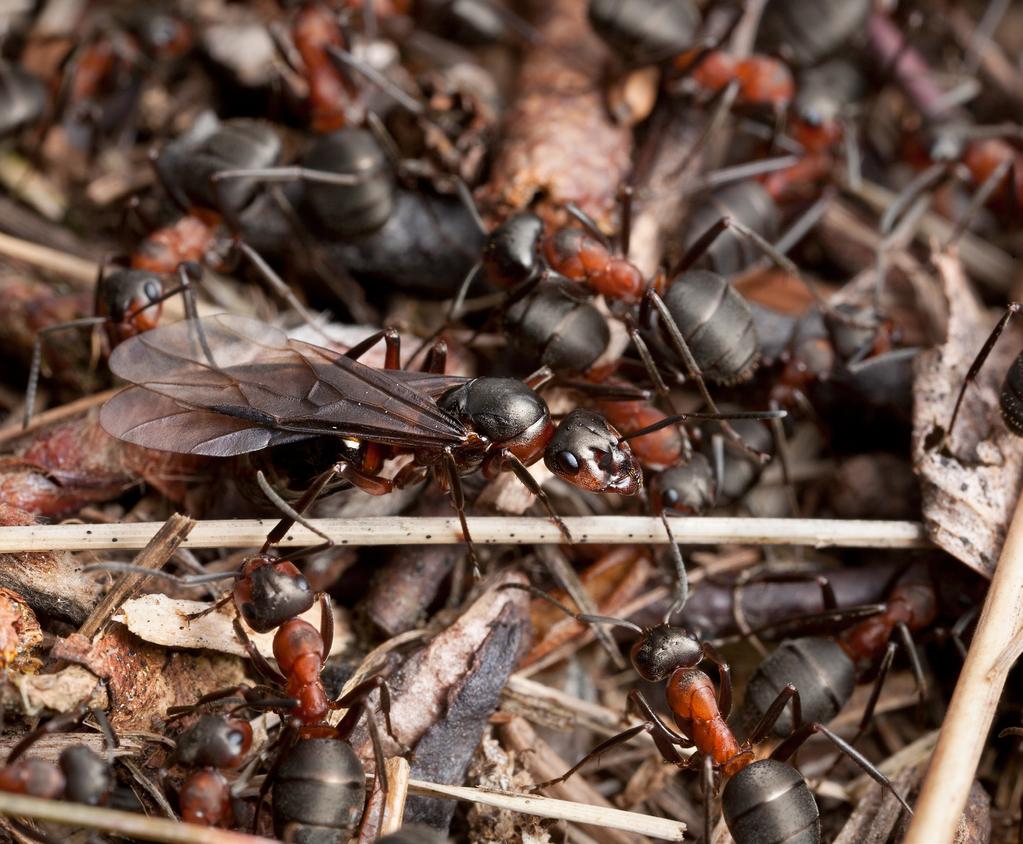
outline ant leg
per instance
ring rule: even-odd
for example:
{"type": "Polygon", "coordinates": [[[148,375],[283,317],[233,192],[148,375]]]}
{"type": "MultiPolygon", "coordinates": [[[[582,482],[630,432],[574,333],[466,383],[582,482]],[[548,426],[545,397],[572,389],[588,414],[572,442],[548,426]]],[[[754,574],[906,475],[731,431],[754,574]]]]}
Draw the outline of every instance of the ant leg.
{"type": "Polygon", "coordinates": [[[627,259],[631,244],[631,235],[633,219],[634,189],[631,184],[624,184],[620,193],[621,215],[619,237],[619,248],[622,256],[627,259]]]}
{"type": "MultiPolygon", "coordinates": [[[[665,404],[672,415],[678,415],[678,411],[672,399],[669,391],[659,371],[647,345],[630,316],[627,320],[627,327],[628,333],[654,386],[655,391],[665,404]]],[[[678,424],[678,430],[682,439],[683,451],[683,461],[688,462],[692,457],[692,443],[684,424],[678,424]]]]}
{"type": "Polygon", "coordinates": [[[233,697],[240,697],[246,701],[255,699],[255,689],[245,684],[238,685],[214,691],[202,696],[192,704],[171,707],[166,710],[167,721],[192,713],[206,704],[223,700],[233,697]]]}
{"type": "Polygon", "coordinates": [[[705,834],[703,839],[706,844],[710,844],[713,825],[713,817],[712,798],[714,781],[713,760],[712,756],[704,756],[702,768],[702,778],[704,805],[704,826],[705,834]]]}
{"type": "Polygon", "coordinates": [[[509,451],[502,449],[495,462],[503,468],[508,467],[519,480],[540,502],[550,518],[558,528],[562,535],[569,544],[573,544],[574,540],[564,522],[554,509],[546,493],[519,458],[509,451]]]}
{"type": "Polygon", "coordinates": [[[425,119],[428,112],[427,107],[404,91],[376,69],[344,49],[336,45],[329,45],[325,48],[328,54],[335,63],[347,68],[354,70],[392,99],[399,106],[414,116],[425,119]]]}
{"type": "Polygon", "coordinates": [[[543,366],[522,380],[528,388],[535,390],[539,390],[554,378],[554,374],[550,367],[543,366]]]}
{"type": "Polygon", "coordinates": [[[65,714],[56,716],[25,736],[12,748],[7,757],[5,764],[9,765],[29,749],[35,743],[46,736],[53,734],[78,723],[83,719],[88,711],[84,703],[65,714]]]}
{"type": "Polygon", "coordinates": [[[717,504],[724,488],[725,477],[725,461],[724,440],[720,433],[716,433],[711,436],[711,446],[713,462],[715,487],[713,505],[717,504]]]}
{"type": "Polygon", "coordinates": [[[705,658],[717,667],[719,675],[719,684],[718,707],[722,718],[727,720],[731,711],[733,699],[733,691],[729,665],[715,648],[708,642],[703,642],[701,646],[705,658]]]}
{"type": "Polygon", "coordinates": [[[477,581],[482,578],[479,562],[466,519],[464,491],[460,479],[457,466],[449,446],[444,449],[443,459],[445,472],[453,505],[459,520],[473,570],[474,576],[477,581]]]}
{"type": "Polygon", "coordinates": [[[42,342],[51,335],[67,330],[85,327],[94,328],[109,321],[107,317],[98,317],[87,317],[43,328],[37,334],[34,343],[28,383],[26,389],[26,403],[23,420],[23,428],[28,428],[33,415],[42,363],[42,342]]]}
{"type": "Polygon", "coordinates": [[[975,380],[993,348],[1010,320],[1023,306],[1016,302],[1011,302],[986,340],[975,358],[971,364],[958,394],[948,426],[944,434],[943,441],[947,443],[951,436],[968,386],[975,380]]]}
{"type": "MultiPolygon", "coordinates": [[[[684,362],[689,378],[694,381],[704,401],[713,412],[720,415],[720,411],[709,392],[701,371],[686,341],[660,296],[652,288],[648,288],[647,297],[660,316],[662,324],[667,331],[670,340],[684,362]]],[[[727,436],[760,463],[766,462],[767,457],[749,447],[727,421],[721,421],[721,427],[727,436]]]]}
{"type": "Polygon", "coordinates": [[[924,705],[927,695],[927,682],[916,646],[911,632],[905,622],[900,622],[896,626],[902,645],[909,659],[911,668],[916,684],[920,707],[924,705]]]}
{"type": "MultiPolygon", "coordinates": [[[[788,441],[781,418],[774,418],[769,421],[774,441],[775,451],[781,470],[783,483],[791,514],[795,518],[800,518],[800,511],[799,502],[792,479],[788,457],[788,441]]],[[[768,405],[773,411],[780,408],[778,402],[772,399],[768,405]]]]}
{"type": "Polygon", "coordinates": [[[800,636],[830,634],[836,629],[882,613],[886,610],[887,604],[879,603],[826,610],[822,612],[802,614],[781,622],[770,622],[749,632],[749,636],[762,636],[769,634],[768,638],[780,640],[800,636]]]}
{"type": "Polygon", "coordinates": [[[912,809],[891,782],[878,768],[843,739],[818,722],[805,725],[791,735],[775,748],[769,758],[784,762],[789,760],[797,749],[813,734],[820,734],[830,741],[836,748],[846,755],[877,783],[891,792],[908,813],[912,815],[912,809]]]}
{"type": "Polygon", "coordinates": [[[372,334],[352,347],[345,353],[345,357],[355,360],[359,359],[382,339],[385,344],[385,369],[394,370],[400,369],[400,332],[394,328],[386,328],[372,334]]]}
{"type": "Polygon", "coordinates": [[[387,794],[389,790],[389,784],[386,771],[386,762],[380,737],[378,725],[374,719],[369,718],[367,722],[367,730],[370,736],[374,758],[376,778],[375,782],[376,786],[382,794],[387,794]]]}
{"type": "Polygon", "coordinates": [[[315,315],[306,308],[293,291],[273,269],[259,253],[243,241],[239,239],[235,241],[235,246],[248,260],[270,287],[290,305],[307,324],[319,330],[319,324],[315,315]]]}
{"type": "Polygon", "coordinates": [[[258,826],[262,807],[267,795],[275,781],[284,758],[299,740],[300,734],[297,722],[293,720],[287,723],[280,738],[277,754],[260,787],[255,806],[251,831],[255,835],[258,831],[258,826]]]}
{"type": "Polygon", "coordinates": [[[531,792],[538,793],[555,785],[565,782],[581,768],[592,760],[597,759],[607,751],[616,746],[627,742],[636,736],[644,732],[652,734],[656,728],[653,722],[648,721],[629,728],[607,739],[596,746],[584,756],[574,765],[559,777],[539,783],[530,788],[531,792]]]}
{"type": "MultiPolygon", "coordinates": [[[[746,742],[747,746],[754,746],[766,737],[774,727],[785,708],[791,700],[792,708],[792,719],[794,732],[802,729],[802,716],[799,692],[794,685],[788,684],[779,693],[752,730],[746,742]]],[[[789,754],[799,747],[798,743],[789,754]]],[[[782,761],[788,758],[786,755],[782,761]]]]}
{"type": "MultiPolygon", "coordinates": [[[[333,709],[350,709],[337,727],[340,737],[347,738],[360,718],[355,717],[353,721],[343,729],[342,727],[356,708],[365,706],[365,700],[374,690],[379,690],[380,698],[380,710],[383,715],[386,729],[391,738],[401,747],[402,744],[395,734],[391,718],[391,703],[390,694],[385,679],[382,675],[375,675],[360,683],[343,696],[330,704],[333,709]]],[[[359,709],[360,715],[363,709],[359,709]]]]}
{"type": "MultiPolygon", "coordinates": [[[[333,542],[328,535],[317,528],[298,511],[291,507],[272,487],[260,469],[256,475],[258,485],[267,497],[285,516],[271,532],[270,536],[276,536],[276,531],[284,524],[288,525],[284,533],[296,522],[322,538],[324,542],[305,552],[310,553],[314,550],[323,550],[333,546],[333,542]]],[[[315,495],[307,501],[300,500],[299,504],[305,509],[315,500],[315,495]]],[[[264,545],[268,549],[269,545],[264,545]]],[[[317,493],[321,490],[317,489],[317,493]]]]}
{"type": "Polygon", "coordinates": [[[437,339],[431,347],[422,368],[422,371],[434,374],[445,374],[448,351],[447,341],[441,339],[437,339]]]}
{"type": "Polygon", "coordinates": [[[1013,164],[1013,159],[1008,158],[1001,161],[974,193],[967,208],[957,219],[951,233],[940,247],[942,253],[958,242],[977,213],[987,202],[996,189],[1001,185],[1013,164]]]}
{"type": "Polygon", "coordinates": [[[237,616],[233,620],[234,631],[245,648],[254,666],[263,678],[272,684],[282,687],[286,685],[286,679],[278,670],[273,667],[252,642],[237,616]]]}
{"type": "Polygon", "coordinates": [[[856,733],[850,743],[855,745],[865,732],[872,718],[885,681],[893,660],[897,647],[894,642],[889,642],[878,669],[878,673],[876,677],[863,715],[858,725],[856,733]]]}
{"type": "MultiPolygon", "coordinates": [[[[655,728],[651,734],[656,740],[659,735],[668,746],[688,748],[695,745],[688,737],[677,732],[667,725],[653,709],[640,690],[634,688],[629,694],[627,701],[626,714],[631,710],[637,713],[642,719],[653,724],[655,728]]],[[[685,763],[685,758],[676,753],[672,755],[665,755],[665,759],[680,765],[685,763]]]]}
{"type": "Polygon", "coordinates": [[[584,211],[574,203],[570,202],[565,204],[565,210],[579,222],[589,234],[599,241],[610,253],[613,249],[613,246],[607,237],[590,215],[584,211]]]}
{"type": "Polygon", "coordinates": [[[887,236],[894,228],[898,220],[913,203],[917,197],[932,189],[948,175],[949,165],[943,162],[939,162],[930,166],[913,179],[893,200],[881,217],[879,224],[879,230],[882,236],[887,236]]]}

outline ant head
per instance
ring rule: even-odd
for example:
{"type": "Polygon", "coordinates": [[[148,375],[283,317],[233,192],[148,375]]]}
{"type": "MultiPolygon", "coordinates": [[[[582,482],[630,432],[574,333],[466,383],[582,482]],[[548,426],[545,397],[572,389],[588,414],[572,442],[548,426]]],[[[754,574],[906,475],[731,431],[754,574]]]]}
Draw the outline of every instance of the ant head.
{"type": "Polygon", "coordinates": [[[230,719],[219,715],[205,714],[191,727],[179,736],[174,756],[175,762],[186,767],[236,768],[240,764],[251,747],[253,736],[251,727],[248,722],[240,719],[230,719]]]}
{"type": "Polygon", "coordinates": [[[703,454],[695,453],[689,461],[683,464],[671,467],[653,476],[650,482],[650,498],[651,506],[656,513],[668,510],[688,515],[700,515],[712,507],[716,499],[714,473],[710,461],[703,454]]]}
{"type": "Polygon", "coordinates": [[[644,630],[642,638],[633,645],[630,654],[633,666],[639,675],[649,682],[660,682],[670,676],[675,670],[696,667],[704,657],[701,644],[695,636],[683,628],[664,623],[644,630]]]}
{"type": "Polygon", "coordinates": [[[113,784],[109,765],[104,758],[84,745],[66,747],[60,754],[59,765],[66,779],[64,797],[67,801],[87,805],[99,805],[110,790],[113,784]]]}
{"type": "Polygon", "coordinates": [[[535,214],[527,211],[511,216],[489,234],[483,250],[482,263],[486,277],[492,283],[503,288],[510,288],[534,278],[543,267],[540,255],[540,244],[544,229],[543,221],[535,214]]]}
{"type": "Polygon", "coordinates": [[[578,408],[564,418],[547,444],[544,455],[545,465],[557,476],[580,488],[593,492],[611,492],[623,495],[635,495],[642,489],[642,472],[628,444],[621,441],[621,436],[600,413],[578,408]]]}
{"type": "Polygon", "coordinates": [[[99,302],[102,315],[108,316],[117,327],[120,341],[154,328],[159,320],[163,290],[163,283],[160,276],[149,271],[134,269],[119,269],[104,277],[99,292],[99,302]]]}
{"type": "Polygon", "coordinates": [[[315,595],[307,580],[293,563],[273,557],[262,555],[247,559],[243,565],[233,591],[234,601],[247,624],[255,631],[263,633],[273,630],[288,620],[308,611],[315,603],[315,595]]]}

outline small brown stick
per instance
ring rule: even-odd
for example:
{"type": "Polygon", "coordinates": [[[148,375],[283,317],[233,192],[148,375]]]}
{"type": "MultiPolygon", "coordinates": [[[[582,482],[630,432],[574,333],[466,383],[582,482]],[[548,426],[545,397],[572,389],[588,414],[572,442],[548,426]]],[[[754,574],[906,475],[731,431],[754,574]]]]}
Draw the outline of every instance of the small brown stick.
{"type": "Polygon", "coordinates": [[[95,282],[98,266],[96,262],[32,242],[0,233],[0,255],[26,262],[42,270],[56,273],[75,283],[78,288],[84,290],[91,289],[95,282]]]}
{"type": "MultiPolygon", "coordinates": [[[[173,514],[132,561],[133,565],[150,569],[159,569],[168,561],[196,524],[192,518],[178,514],[173,514]]],[[[103,599],[97,604],[81,627],[79,632],[89,640],[107,624],[114,613],[128,598],[132,596],[147,578],[147,575],[131,573],[121,576],[103,599]]]]}
{"type": "MultiPolygon", "coordinates": [[[[905,521],[704,517],[670,519],[677,544],[684,546],[726,544],[759,545],[801,545],[817,547],[867,547],[908,549],[932,547],[922,523],[905,521]]],[[[137,550],[147,545],[160,523],[35,525],[0,527],[0,553],[20,553],[42,550],[137,550]]],[[[420,544],[462,544],[462,534],[457,518],[409,517],[366,517],[347,519],[314,519],[309,521],[338,545],[365,546],[390,546],[420,544]]],[[[563,519],[578,544],[667,544],[663,522],[657,517],[633,516],[588,516],[563,519]]],[[[561,544],[565,540],[557,527],[544,517],[470,517],[468,521],[475,543],[496,545],[561,544]]],[[[272,520],[234,520],[199,521],[185,543],[188,548],[254,548],[263,544],[272,520]]],[[[315,545],[322,540],[298,525],[279,544],[284,547],[315,545]]]]}
{"type": "Polygon", "coordinates": [[[159,818],[148,817],[140,814],[11,794],[0,793],[0,815],[7,817],[28,818],[79,828],[95,829],[124,837],[176,844],[277,844],[272,839],[159,818]]]}
{"type": "Polygon", "coordinates": [[[906,838],[906,844],[941,844],[952,841],[962,815],[1009,669],[1001,656],[1023,632],[1023,501],[1023,497],[1017,504],[973,639],[951,700],[906,838]]]}
{"type": "Polygon", "coordinates": [[[94,407],[100,405],[120,391],[120,388],[113,388],[81,398],[71,402],[34,415],[29,425],[25,427],[18,423],[0,428],[0,448],[10,442],[32,433],[40,429],[83,414],[94,407]]]}
{"type": "Polygon", "coordinates": [[[410,765],[404,757],[392,757],[386,761],[385,767],[387,776],[388,790],[383,810],[383,817],[380,827],[380,835],[386,835],[398,831],[403,824],[405,805],[409,789],[410,765]]]}

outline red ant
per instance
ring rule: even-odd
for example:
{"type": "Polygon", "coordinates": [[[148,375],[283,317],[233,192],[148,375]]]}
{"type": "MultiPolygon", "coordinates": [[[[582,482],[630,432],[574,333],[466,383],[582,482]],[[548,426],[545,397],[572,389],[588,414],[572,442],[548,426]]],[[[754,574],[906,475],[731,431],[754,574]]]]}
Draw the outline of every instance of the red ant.
{"type": "MultiPolygon", "coordinates": [[[[83,704],[71,712],[57,716],[23,738],[13,747],[0,771],[0,791],[91,806],[108,805],[117,787],[113,771],[112,749],[118,745],[105,714],[99,709],[89,709],[83,704]],[[83,744],[71,745],[62,750],[56,764],[34,757],[22,758],[23,754],[42,738],[79,723],[90,710],[104,735],[107,751],[104,758],[83,744]]],[[[11,822],[30,839],[36,839],[17,821],[11,822]]]]}
{"type": "Polygon", "coordinates": [[[178,737],[170,763],[197,769],[190,772],[178,791],[178,802],[184,822],[217,827],[233,827],[235,822],[231,788],[221,771],[236,769],[241,765],[251,748],[253,737],[251,724],[244,720],[207,714],[178,737]]]}
{"type": "Polygon", "coordinates": [[[94,316],[81,318],[43,328],[37,333],[34,344],[26,395],[23,425],[27,428],[33,415],[42,363],[43,343],[54,335],[72,329],[104,327],[106,334],[106,354],[128,339],[153,328],[158,324],[164,301],[176,295],[182,295],[187,316],[196,314],[192,284],[197,278],[197,269],[194,265],[183,263],[174,268],[179,284],[167,288],[165,278],[161,273],[135,268],[119,268],[107,273],[108,258],[100,262],[94,289],[94,316]]]}
{"type": "Polygon", "coordinates": [[[522,588],[554,605],[580,622],[626,627],[640,635],[629,653],[634,670],[647,682],[665,683],[666,699],[678,731],[664,722],[636,688],[628,696],[628,710],[638,712],[643,722],[603,741],[560,777],[534,786],[536,792],[567,780],[585,764],[615,746],[645,732],[650,735],[663,760],[684,769],[693,769],[698,765],[680,751],[691,747],[702,756],[705,793],[705,840],[710,840],[712,817],[710,798],[716,774],[725,782],[722,797],[724,820],[737,844],[768,840],[795,840],[815,844],[820,841],[819,811],[808,785],[788,761],[809,736],[820,733],[895,796],[909,813],[911,809],[886,776],[849,744],[819,723],[802,723],[799,691],[792,684],[783,687],[747,739],[741,743],[726,722],[731,710],[732,693],[729,667],[709,643],[701,642],[685,629],[669,625],[670,618],[685,605],[684,590],[668,611],[662,624],[646,629],[624,619],[575,613],[538,589],[510,584],[501,588],[522,588]],[[795,715],[796,730],[772,752],[769,758],[755,762],[753,747],[767,736],[790,701],[795,715]],[[716,695],[712,679],[696,667],[706,658],[718,667],[721,685],[716,695]]]}
{"type": "MultiPolygon", "coordinates": [[[[773,635],[812,630],[841,623],[856,622],[833,638],[817,635],[788,638],[759,665],[748,685],[746,701],[738,722],[750,725],[761,717],[782,681],[792,682],[798,687],[802,698],[803,714],[813,720],[826,722],[834,718],[850,699],[859,674],[864,667],[876,667],[874,690],[866,707],[854,743],[868,726],[896,651],[896,633],[909,657],[921,702],[926,694],[926,683],[912,635],[928,628],[937,617],[937,599],[933,582],[917,567],[899,578],[883,604],[838,609],[834,593],[826,577],[817,576],[813,578],[821,587],[825,611],[801,616],[788,622],[774,623],[753,632],[757,636],[769,631],[773,635]]],[[[784,717],[778,724],[777,734],[784,735],[791,726],[784,717]]],[[[801,576],[792,576],[785,580],[807,580],[801,576]]]]}

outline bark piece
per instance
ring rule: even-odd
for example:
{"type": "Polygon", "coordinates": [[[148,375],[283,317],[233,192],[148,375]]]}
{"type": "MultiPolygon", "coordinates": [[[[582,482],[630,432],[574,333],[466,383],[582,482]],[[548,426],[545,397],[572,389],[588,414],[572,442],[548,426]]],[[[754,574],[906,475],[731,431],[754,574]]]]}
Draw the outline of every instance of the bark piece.
{"type": "Polygon", "coordinates": [[[552,223],[565,221],[564,204],[575,203],[609,231],[613,229],[618,190],[630,166],[632,137],[630,129],[615,124],[605,108],[602,80],[608,52],[586,21],[587,0],[553,0],[534,4],[537,11],[535,22],[541,40],[525,55],[518,78],[517,97],[506,117],[503,136],[489,183],[483,193],[484,202],[501,217],[527,207],[535,198],[540,200],[535,210],[552,223]]]}
{"type": "Polygon", "coordinates": [[[1023,440],[1007,430],[999,412],[999,395],[1004,374],[1020,346],[1018,339],[1003,336],[965,397],[956,427],[949,442],[942,440],[962,379],[992,326],[971,291],[958,261],[953,255],[937,255],[935,261],[949,305],[948,338],[942,346],[920,354],[915,361],[913,455],[914,469],[921,481],[924,523],[934,543],[985,576],[991,576],[1023,483],[1023,440]]]}
{"type": "MultiPolygon", "coordinates": [[[[428,729],[416,746],[412,769],[413,778],[448,784],[462,784],[489,717],[497,707],[501,692],[517,662],[528,624],[525,613],[520,605],[506,603],[490,626],[490,631],[473,656],[462,682],[452,686],[447,695],[447,708],[442,719],[428,729]]],[[[408,823],[421,823],[446,832],[457,805],[454,801],[413,795],[409,797],[406,805],[405,818],[408,823]]]]}

